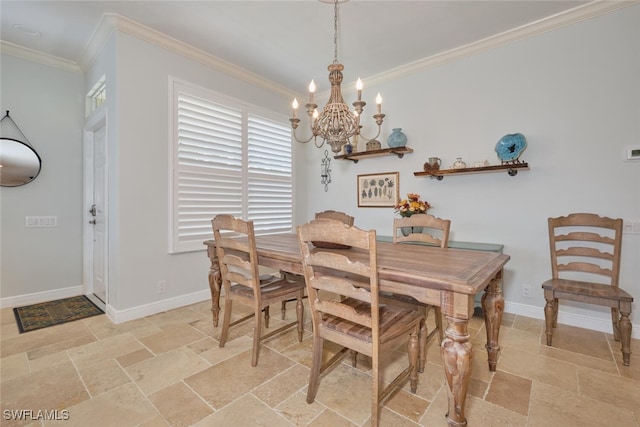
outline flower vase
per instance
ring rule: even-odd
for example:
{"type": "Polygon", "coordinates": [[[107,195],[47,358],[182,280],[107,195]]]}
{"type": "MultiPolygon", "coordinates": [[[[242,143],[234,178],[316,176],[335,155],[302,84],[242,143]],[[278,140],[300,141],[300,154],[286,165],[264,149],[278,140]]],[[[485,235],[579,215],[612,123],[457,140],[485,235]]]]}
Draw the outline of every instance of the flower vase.
{"type": "Polygon", "coordinates": [[[403,147],[407,144],[407,136],[403,133],[401,128],[394,128],[388,138],[387,143],[390,148],[394,148],[403,147]]]}

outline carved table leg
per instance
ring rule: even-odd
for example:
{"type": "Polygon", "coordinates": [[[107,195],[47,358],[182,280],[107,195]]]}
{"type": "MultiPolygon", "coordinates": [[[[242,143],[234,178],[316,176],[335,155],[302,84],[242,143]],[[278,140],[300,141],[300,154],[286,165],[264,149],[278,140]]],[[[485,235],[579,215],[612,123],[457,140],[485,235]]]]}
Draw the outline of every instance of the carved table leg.
{"type": "Polygon", "coordinates": [[[446,417],[449,424],[453,426],[465,426],[467,422],[464,412],[468,386],[470,378],[473,353],[472,352],[472,345],[469,339],[468,328],[468,321],[455,319],[449,316],[445,316],[449,324],[445,332],[445,337],[441,345],[441,354],[445,370],[445,375],[448,385],[448,410],[446,417]]]}
{"type": "Polygon", "coordinates": [[[490,281],[483,295],[481,301],[485,319],[485,327],[487,335],[487,342],[485,346],[488,353],[488,362],[490,371],[495,372],[497,363],[498,353],[500,349],[498,341],[500,327],[504,310],[504,301],[500,284],[502,280],[502,270],[490,281]]]}
{"type": "Polygon", "coordinates": [[[219,303],[220,297],[221,283],[222,283],[220,270],[215,248],[214,246],[208,246],[208,256],[211,262],[208,278],[212,299],[212,320],[214,328],[218,326],[220,308],[219,303]]]}

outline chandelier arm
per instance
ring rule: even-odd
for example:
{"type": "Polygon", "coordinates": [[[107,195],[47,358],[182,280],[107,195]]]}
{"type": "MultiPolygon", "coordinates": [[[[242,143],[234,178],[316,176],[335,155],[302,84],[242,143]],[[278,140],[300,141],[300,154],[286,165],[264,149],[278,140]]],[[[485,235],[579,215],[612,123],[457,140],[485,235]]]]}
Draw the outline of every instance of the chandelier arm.
{"type": "MultiPolygon", "coordinates": [[[[364,136],[363,136],[361,130],[358,134],[359,136],[365,144],[374,140],[380,136],[381,132],[381,127],[385,114],[377,114],[373,116],[376,120],[377,128],[377,132],[375,136],[369,139],[364,136]]],[[[359,127],[362,128],[362,126],[359,127]]]]}
{"type": "Polygon", "coordinates": [[[293,138],[299,143],[307,143],[311,141],[311,140],[315,138],[315,136],[313,135],[306,140],[302,140],[298,139],[297,135],[296,134],[296,130],[294,127],[293,132],[293,138]]]}

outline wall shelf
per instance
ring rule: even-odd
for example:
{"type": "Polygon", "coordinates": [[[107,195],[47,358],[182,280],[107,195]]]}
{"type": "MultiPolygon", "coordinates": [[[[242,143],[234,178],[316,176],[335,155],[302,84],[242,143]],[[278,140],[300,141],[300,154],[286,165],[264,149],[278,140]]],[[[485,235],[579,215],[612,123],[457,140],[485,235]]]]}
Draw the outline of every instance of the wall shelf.
{"type": "Polygon", "coordinates": [[[459,169],[449,169],[433,171],[428,172],[424,171],[414,172],[414,176],[428,176],[441,181],[445,175],[468,174],[488,173],[495,172],[507,171],[509,176],[516,176],[519,170],[529,170],[529,164],[525,162],[521,163],[508,164],[479,167],[471,167],[459,169]]]}
{"type": "Polygon", "coordinates": [[[396,148],[390,148],[384,149],[363,151],[359,152],[355,152],[351,154],[338,155],[334,156],[335,159],[350,160],[354,162],[354,163],[358,163],[359,159],[391,155],[396,155],[401,159],[405,153],[412,153],[413,149],[406,147],[398,147],[396,148]]]}

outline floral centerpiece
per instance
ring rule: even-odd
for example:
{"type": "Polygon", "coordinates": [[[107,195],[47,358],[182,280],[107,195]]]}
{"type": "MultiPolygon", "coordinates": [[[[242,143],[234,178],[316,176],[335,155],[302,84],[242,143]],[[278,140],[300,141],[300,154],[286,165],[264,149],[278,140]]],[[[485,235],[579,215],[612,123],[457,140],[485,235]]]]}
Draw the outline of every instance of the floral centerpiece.
{"type": "Polygon", "coordinates": [[[399,213],[403,217],[409,217],[415,214],[426,214],[428,210],[432,207],[428,202],[420,199],[420,195],[415,193],[408,193],[407,198],[400,201],[395,207],[395,212],[399,213]]]}

